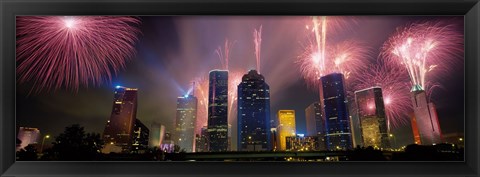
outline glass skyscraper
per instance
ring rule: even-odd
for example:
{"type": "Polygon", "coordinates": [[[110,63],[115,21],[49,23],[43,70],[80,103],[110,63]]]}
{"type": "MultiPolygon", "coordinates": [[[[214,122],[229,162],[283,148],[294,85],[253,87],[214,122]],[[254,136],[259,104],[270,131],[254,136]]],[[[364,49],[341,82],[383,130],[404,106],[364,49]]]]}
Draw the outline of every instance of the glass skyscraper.
{"type": "Polygon", "coordinates": [[[228,151],[228,71],[222,70],[212,70],[209,74],[209,85],[208,108],[208,119],[209,151],[213,152],[228,151]]]}
{"type": "Polygon", "coordinates": [[[350,119],[348,110],[347,103],[345,88],[344,84],[345,82],[343,74],[339,73],[333,73],[320,77],[321,85],[320,89],[321,103],[323,105],[325,114],[325,140],[326,146],[328,150],[343,150],[352,148],[352,139],[350,125],[350,119]]]}
{"type": "Polygon", "coordinates": [[[187,152],[194,152],[195,148],[195,128],[196,124],[197,106],[197,98],[192,95],[186,95],[182,97],[178,97],[177,102],[176,122],[175,127],[175,142],[179,145],[181,149],[185,150],[187,152]]]}
{"type": "Polygon", "coordinates": [[[279,110],[277,115],[278,117],[278,124],[277,128],[278,140],[279,146],[278,144],[277,149],[281,151],[285,151],[286,149],[286,138],[290,136],[295,136],[296,134],[295,115],[295,111],[293,110],[279,110]]]}
{"type": "Polygon", "coordinates": [[[356,91],[355,92],[355,97],[361,130],[361,134],[363,146],[366,147],[370,146],[376,148],[389,148],[390,146],[387,125],[387,120],[385,112],[385,107],[383,99],[382,90],[379,86],[356,91]]]}
{"type": "Polygon", "coordinates": [[[110,118],[107,123],[105,128],[103,137],[106,145],[103,152],[107,153],[110,152],[130,152],[131,148],[132,140],[132,136],[135,124],[136,115],[137,111],[137,88],[129,88],[120,86],[116,86],[113,102],[113,106],[110,118]],[[110,146],[116,146],[114,147],[108,147],[110,146]]]}
{"type": "Polygon", "coordinates": [[[305,109],[306,123],[306,129],[307,131],[306,136],[313,136],[318,137],[317,140],[318,140],[317,145],[318,150],[325,150],[325,146],[324,137],[325,139],[324,121],[321,104],[319,102],[315,102],[311,104],[305,109]]]}
{"type": "Polygon", "coordinates": [[[270,99],[269,86],[265,81],[264,77],[255,70],[251,70],[242,77],[242,81],[238,86],[238,107],[237,111],[238,131],[238,151],[266,151],[272,149],[271,144],[270,127],[270,99]]]}
{"type": "Polygon", "coordinates": [[[414,129],[414,135],[419,135],[419,143],[416,138],[415,141],[416,143],[424,145],[430,145],[442,142],[440,125],[439,122],[435,107],[433,103],[428,103],[426,93],[420,85],[414,85],[411,91],[412,97],[412,102],[414,111],[414,115],[412,118],[416,125],[417,130],[414,129]]]}

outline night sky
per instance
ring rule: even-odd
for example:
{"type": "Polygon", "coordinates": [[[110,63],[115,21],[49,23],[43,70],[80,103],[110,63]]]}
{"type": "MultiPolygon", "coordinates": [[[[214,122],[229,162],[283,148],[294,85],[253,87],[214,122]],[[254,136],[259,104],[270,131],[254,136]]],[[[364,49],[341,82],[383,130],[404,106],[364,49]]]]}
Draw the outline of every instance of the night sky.
{"type": "MultiPolygon", "coordinates": [[[[112,83],[105,83],[99,87],[81,87],[78,92],[63,90],[33,94],[27,94],[31,88],[30,84],[17,84],[16,102],[16,112],[17,128],[21,126],[39,128],[41,132],[56,136],[63,131],[66,126],[77,123],[85,127],[87,132],[103,133],[104,126],[110,116],[115,86],[120,85],[139,89],[137,116],[148,128],[153,121],[166,125],[167,131],[173,132],[175,118],[177,97],[188,93],[193,78],[201,76],[207,77],[210,70],[222,67],[220,61],[214,52],[218,46],[223,46],[225,38],[236,42],[231,51],[229,69],[246,72],[256,67],[253,39],[253,29],[263,26],[261,59],[261,70],[271,90],[271,117],[275,118],[278,109],[292,109],[296,111],[297,133],[305,133],[305,108],[313,102],[319,99],[318,93],[308,88],[300,73],[299,67],[296,62],[297,56],[303,52],[302,45],[307,39],[307,31],[304,25],[311,24],[311,18],[302,16],[289,17],[277,16],[233,17],[225,16],[201,16],[155,17],[140,17],[142,22],[140,26],[142,33],[136,45],[137,53],[136,57],[129,61],[127,67],[113,77],[112,83]]],[[[351,17],[353,24],[335,34],[335,39],[354,39],[365,43],[372,51],[371,63],[376,61],[381,46],[397,28],[412,22],[422,22],[430,20],[440,20],[459,25],[459,31],[463,32],[463,16],[457,17],[373,16],[351,17]]],[[[452,66],[452,72],[437,80],[444,88],[434,90],[432,100],[436,105],[443,133],[464,132],[464,73],[463,59],[460,64],[452,66]]],[[[413,142],[410,123],[392,132],[397,136],[397,144],[409,144],[413,142]]]]}

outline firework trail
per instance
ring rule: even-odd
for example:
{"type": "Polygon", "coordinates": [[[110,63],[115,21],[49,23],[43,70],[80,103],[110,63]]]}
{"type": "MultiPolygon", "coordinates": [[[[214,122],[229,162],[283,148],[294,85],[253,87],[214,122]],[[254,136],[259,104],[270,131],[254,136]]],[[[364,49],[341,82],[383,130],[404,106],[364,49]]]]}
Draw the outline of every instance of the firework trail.
{"type": "Polygon", "coordinates": [[[208,118],[208,97],[209,81],[208,77],[197,77],[199,78],[195,78],[193,82],[195,82],[194,95],[197,99],[198,100],[197,109],[197,121],[195,130],[196,134],[200,134],[201,133],[201,129],[203,126],[207,126],[208,118]]]}
{"type": "Polygon", "coordinates": [[[395,129],[403,125],[409,124],[409,113],[412,112],[412,108],[409,89],[409,78],[405,74],[403,68],[396,65],[388,64],[381,64],[371,65],[368,70],[364,70],[359,73],[357,77],[352,78],[354,85],[352,89],[355,91],[378,86],[382,88],[382,92],[386,115],[388,122],[387,122],[389,129],[391,128],[395,129]]]}
{"type": "Polygon", "coordinates": [[[220,60],[223,69],[228,70],[230,53],[230,48],[235,44],[235,40],[234,42],[229,42],[229,40],[225,38],[224,49],[223,51],[221,46],[219,46],[215,51],[215,52],[218,56],[220,60]]]}
{"type": "Polygon", "coordinates": [[[18,80],[22,83],[29,82],[33,82],[33,87],[31,91],[38,92],[52,89],[56,90],[62,87],[78,91],[80,85],[87,86],[90,82],[95,86],[99,85],[105,80],[110,81],[112,76],[111,69],[115,75],[118,70],[125,67],[126,60],[132,58],[135,53],[134,43],[138,40],[137,36],[140,32],[137,26],[141,23],[137,18],[130,17],[80,16],[72,16],[68,17],[60,16],[21,16],[16,18],[16,35],[17,39],[16,44],[16,56],[18,80]]]}
{"type": "Polygon", "coordinates": [[[262,37],[261,39],[262,33],[262,24],[257,31],[257,29],[254,29],[253,35],[255,48],[256,66],[257,66],[256,68],[259,74],[260,74],[260,68],[261,61],[260,63],[261,51],[261,47],[262,37]]]}
{"type": "Polygon", "coordinates": [[[418,85],[420,86],[429,93],[427,89],[428,85],[428,80],[432,80],[429,76],[438,77],[441,73],[432,73],[432,71],[443,71],[448,70],[451,65],[456,63],[456,59],[461,58],[463,51],[463,35],[456,31],[454,25],[443,25],[438,22],[426,22],[424,23],[414,23],[402,28],[397,28],[396,32],[384,43],[381,55],[388,60],[386,61],[403,65],[407,71],[412,85],[418,85]]]}
{"type": "Polygon", "coordinates": [[[306,29],[313,31],[313,37],[309,39],[308,44],[302,47],[306,49],[298,58],[297,63],[299,63],[301,72],[306,81],[308,86],[315,89],[318,87],[319,77],[335,72],[339,72],[345,75],[346,78],[350,77],[352,73],[366,68],[364,63],[371,55],[370,48],[364,47],[366,45],[354,40],[349,40],[338,42],[333,42],[328,40],[327,37],[334,38],[331,34],[338,33],[340,29],[349,29],[347,21],[354,25],[357,22],[342,17],[329,17],[323,16],[321,17],[312,17],[313,26],[306,26],[306,29]]]}

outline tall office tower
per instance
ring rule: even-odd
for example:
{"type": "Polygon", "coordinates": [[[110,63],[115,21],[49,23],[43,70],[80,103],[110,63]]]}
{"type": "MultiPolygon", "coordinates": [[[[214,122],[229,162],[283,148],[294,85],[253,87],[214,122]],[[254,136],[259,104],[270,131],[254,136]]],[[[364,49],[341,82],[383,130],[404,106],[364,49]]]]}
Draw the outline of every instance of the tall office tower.
{"type": "Polygon", "coordinates": [[[40,139],[40,133],[39,129],[35,128],[25,127],[20,127],[18,132],[17,137],[21,142],[20,146],[15,149],[18,151],[24,148],[30,144],[34,144],[32,145],[38,144],[38,142],[40,139]]]}
{"type": "Polygon", "coordinates": [[[207,127],[202,127],[201,130],[201,134],[196,134],[196,143],[195,148],[196,146],[196,151],[194,152],[208,152],[208,136],[207,127]]]}
{"type": "Polygon", "coordinates": [[[270,130],[271,127],[270,122],[270,101],[269,86],[265,81],[264,77],[255,70],[251,70],[242,77],[242,81],[238,86],[238,107],[237,111],[238,131],[238,151],[266,151],[272,149],[271,143],[270,130]]]}
{"type": "Polygon", "coordinates": [[[277,149],[281,151],[285,151],[286,149],[286,137],[291,136],[295,136],[296,134],[295,119],[295,111],[293,110],[279,110],[277,115],[278,121],[277,133],[279,138],[278,139],[279,144],[277,149]]]}
{"type": "Polygon", "coordinates": [[[177,102],[176,120],[175,127],[175,140],[179,146],[187,152],[194,152],[195,148],[195,128],[196,124],[197,106],[197,98],[192,95],[186,95],[182,97],[178,97],[177,102]]]}
{"type": "Polygon", "coordinates": [[[442,142],[441,137],[441,131],[438,119],[436,112],[435,107],[432,103],[428,103],[426,93],[420,85],[414,85],[411,91],[412,95],[412,102],[414,110],[414,118],[417,126],[420,139],[420,144],[425,145],[430,145],[442,142]]]}
{"type": "Polygon", "coordinates": [[[275,128],[271,128],[270,131],[271,136],[270,134],[271,139],[270,137],[271,141],[270,146],[271,146],[273,151],[277,151],[278,149],[277,145],[278,147],[277,128],[273,127],[275,128]]]}
{"type": "Polygon", "coordinates": [[[212,152],[228,151],[228,71],[220,70],[212,70],[209,74],[209,85],[208,108],[208,123],[209,145],[209,151],[212,152]]]}
{"type": "Polygon", "coordinates": [[[132,139],[132,148],[131,153],[146,153],[144,152],[148,149],[149,141],[149,135],[150,131],[149,130],[139,119],[135,119],[134,132],[133,130],[132,139]]]}
{"type": "Polygon", "coordinates": [[[113,102],[113,106],[110,118],[107,123],[105,128],[103,137],[106,145],[104,148],[104,153],[115,152],[130,152],[131,148],[132,140],[132,135],[134,127],[136,117],[137,107],[137,92],[138,92],[136,88],[129,88],[120,86],[116,86],[113,102]],[[108,150],[106,149],[115,149],[113,150],[108,150]],[[116,146],[114,147],[108,147],[110,146],[116,146]]]}
{"type": "Polygon", "coordinates": [[[364,147],[371,146],[375,148],[390,148],[389,137],[387,129],[387,120],[385,112],[385,108],[383,100],[382,91],[381,87],[373,87],[366,89],[355,91],[355,97],[361,130],[362,142],[364,147]]]}
{"type": "Polygon", "coordinates": [[[321,106],[319,102],[315,102],[311,104],[305,109],[306,119],[306,124],[307,132],[306,136],[316,136],[318,137],[317,148],[319,150],[324,150],[326,149],[325,144],[325,138],[324,121],[325,121],[323,117],[322,110],[321,106]]]}
{"type": "Polygon", "coordinates": [[[326,148],[329,150],[344,150],[352,148],[352,138],[351,134],[349,114],[347,104],[346,94],[344,84],[345,83],[343,74],[339,73],[333,73],[321,77],[321,88],[320,86],[321,103],[324,108],[325,116],[325,138],[326,148]]]}
{"type": "Polygon", "coordinates": [[[157,147],[158,149],[161,145],[163,141],[165,132],[165,126],[155,122],[151,124],[149,136],[149,147],[152,148],[157,147]]]}

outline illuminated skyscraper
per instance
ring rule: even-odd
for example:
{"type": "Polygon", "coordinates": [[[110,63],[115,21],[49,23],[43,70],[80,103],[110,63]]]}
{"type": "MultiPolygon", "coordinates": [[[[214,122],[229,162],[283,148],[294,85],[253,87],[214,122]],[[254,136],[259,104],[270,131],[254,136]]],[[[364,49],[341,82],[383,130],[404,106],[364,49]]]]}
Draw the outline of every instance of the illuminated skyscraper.
{"type": "Polygon", "coordinates": [[[420,144],[425,145],[437,144],[442,142],[441,137],[441,131],[435,107],[432,103],[428,103],[425,91],[420,87],[422,86],[414,85],[411,91],[412,95],[412,102],[415,116],[413,118],[416,123],[418,130],[418,134],[420,138],[420,144]]]}
{"type": "Polygon", "coordinates": [[[345,83],[343,74],[339,73],[333,73],[324,76],[320,78],[321,82],[320,92],[321,100],[321,105],[323,105],[325,114],[325,138],[326,146],[328,150],[343,150],[352,148],[352,139],[350,125],[350,119],[347,104],[346,94],[344,84],[345,83]]]}
{"type": "Polygon", "coordinates": [[[293,110],[279,110],[277,115],[278,121],[277,133],[279,138],[278,139],[279,144],[278,146],[278,150],[283,151],[287,150],[286,149],[286,137],[291,136],[295,136],[296,134],[295,119],[295,111],[293,110]]]}
{"type": "Polygon", "coordinates": [[[179,146],[187,152],[194,152],[195,148],[194,146],[195,140],[195,131],[197,110],[197,98],[192,95],[186,95],[182,97],[178,97],[177,102],[176,122],[175,125],[175,140],[179,146]]]}
{"type": "Polygon", "coordinates": [[[209,81],[208,120],[209,147],[209,151],[213,152],[228,151],[228,71],[220,70],[212,70],[209,74],[209,81]]]}
{"type": "Polygon", "coordinates": [[[306,122],[306,126],[307,130],[306,136],[314,136],[319,137],[315,140],[318,140],[317,144],[319,144],[315,147],[319,148],[316,150],[325,150],[325,144],[324,137],[325,139],[324,120],[321,106],[319,102],[315,102],[311,104],[305,109],[306,122]]]}
{"type": "Polygon", "coordinates": [[[104,151],[105,153],[112,152],[130,152],[131,148],[134,127],[135,123],[137,108],[137,88],[129,88],[120,86],[116,86],[113,102],[113,106],[111,116],[106,125],[103,137],[106,145],[103,149],[116,149],[111,151],[109,150],[104,151]],[[109,147],[107,146],[117,146],[115,147],[109,147]]]}
{"type": "Polygon", "coordinates": [[[40,133],[39,129],[35,128],[24,127],[20,127],[18,133],[17,138],[22,141],[19,147],[17,147],[17,151],[21,150],[22,149],[31,144],[36,145],[40,139],[40,133]]]}
{"type": "Polygon", "coordinates": [[[148,149],[149,141],[149,135],[150,131],[149,130],[139,119],[135,119],[135,125],[133,133],[131,153],[146,153],[144,152],[148,149]]]}
{"type": "Polygon", "coordinates": [[[159,148],[161,145],[163,141],[165,132],[165,126],[155,122],[151,124],[149,136],[149,147],[151,148],[155,147],[159,148]]]}
{"type": "Polygon", "coordinates": [[[262,75],[258,74],[256,70],[251,70],[242,77],[242,81],[238,86],[238,107],[237,111],[238,131],[238,151],[266,151],[272,149],[270,141],[271,141],[270,132],[270,100],[269,87],[262,75]]]}
{"type": "Polygon", "coordinates": [[[361,130],[361,133],[363,145],[365,147],[371,146],[375,148],[389,148],[390,144],[388,138],[387,125],[384,102],[383,101],[382,90],[379,86],[356,91],[355,92],[355,97],[361,130]]]}

